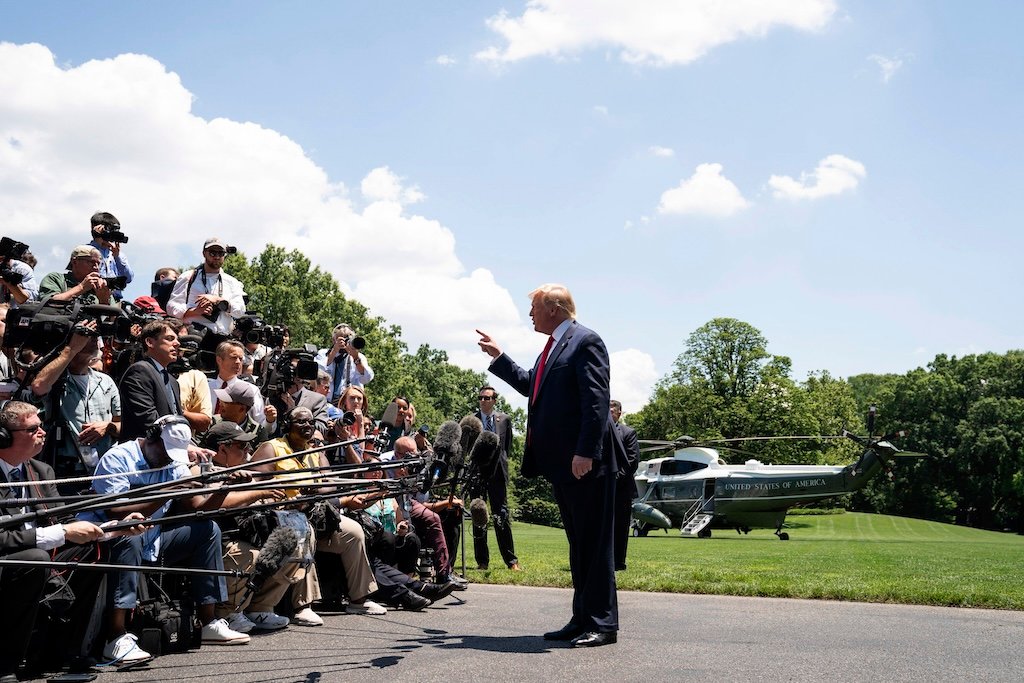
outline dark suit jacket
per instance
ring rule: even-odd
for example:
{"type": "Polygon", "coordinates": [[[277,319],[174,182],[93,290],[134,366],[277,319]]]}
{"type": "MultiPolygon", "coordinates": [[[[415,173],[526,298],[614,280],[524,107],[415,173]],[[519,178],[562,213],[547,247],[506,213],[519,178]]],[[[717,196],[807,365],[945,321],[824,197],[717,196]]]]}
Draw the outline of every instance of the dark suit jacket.
{"type": "MultiPolygon", "coordinates": [[[[327,400],[322,394],[302,388],[294,407],[302,407],[310,410],[319,430],[326,436],[327,427],[330,422],[328,417],[327,400]]],[[[275,436],[281,436],[280,427],[282,418],[287,409],[283,401],[276,395],[271,397],[270,402],[278,411],[278,418],[275,428],[275,436]]]]}
{"type": "MultiPolygon", "coordinates": [[[[35,484],[35,482],[54,479],[54,471],[49,465],[33,459],[26,464],[26,486],[22,488],[32,497],[55,497],[59,495],[56,486],[52,484],[35,484]]],[[[29,529],[17,528],[0,529],[0,554],[4,554],[36,548],[36,528],[29,529]]],[[[23,513],[21,508],[4,506],[0,499],[0,515],[15,515],[23,513]]],[[[34,526],[43,526],[71,520],[65,518],[56,520],[43,517],[38,520],[34,526]]],[[[0,489],[0,495],[4,498],[13,498],[12,489],[6,488],[0,489]]],[[[32,506],[33,510],[44,510],[48,507],[43,504],[32,506]]],[[[0,479],[7,480],[0,472],[0,479]]]]}
{"type": "MultiPolygon", "coordinates": [[[[121,419],[120,442],[127,441],[144,436],[146,426],[153,423],[160,417],[178,412],[174,406],[169,405],[162,377],[151,361],[144,359],[131,365],[126,371],[119,384],[122,414],[121,419]]],[[[171,385],[177,404],[181,406],[180,391],[177,381],[172,378],[171,385]]]]}
{"type": "MultiPolygon", "coordinates": [[[[535,401],[529,408],[527,438],[522,467],[523,475],[529,477],[540,475],[555,483],[570,483],[575,481],[571,471],[571,462],[574,454],[594,459],[593,476],[617,470],[614,454],[605,454],[604,442],[609,430],[609,359],[604,343],[596,333],[574,321],[561,339],[550,351],[535,401]]],[[[530,371],[525,370],[503,353],[491,363],[490,370],[524,396],[530,397],[539,357],[530,371]]]]}
{"type": "MultiPolygon", "coordinates": [[[[495,424],[495,432],[498,438],[500,450],[499,459],[499,466],[504,473],[506,481],[508,478],[508,455],[511,450],[513,433],[511,421],[507,414],[495,411],[493,413],[495,424]]],[[[483,414],[479,410],[474,414],[483,421],[483,414]]]]}
{"type": "MultiPolygon", "coordinates": [[[[637,472],[639,461],[639,447],[637,434],[632,428],[622,422],[615,423],[615,427],[622,441],[626,460],[626,467],[620,470],[620,475],[628,476],[632,485],[626,484],[624,487],[632,492],[632,497],[636,497],[638,493],[635,482],[632,477],[637,472]]],[[[624,485],[620,480],[619,486],[624,485]]]]}

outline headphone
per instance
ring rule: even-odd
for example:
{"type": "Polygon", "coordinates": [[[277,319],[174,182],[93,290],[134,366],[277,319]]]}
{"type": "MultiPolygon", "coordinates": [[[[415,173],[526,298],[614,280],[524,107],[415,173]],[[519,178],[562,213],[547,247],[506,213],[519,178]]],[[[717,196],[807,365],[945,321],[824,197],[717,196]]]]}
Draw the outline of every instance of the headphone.
{"type": "MultiPolygon", "coordinates": [[[[183,424],[190,427],[190,424],[184,416],[173,414],[160,417],[154,422],[146,426],[145,437],[147,441],[155,441],[161,438],[164,427],[176,424],[183,424]]],[[[0,434],[0,439],[2,439],[2,434],[0,434]]]]}
{"type": "MultiPolygon", "coordinates": [[[[0,425],[0,449],[10,448],[13,444],[13,435],[5,425],[0,425]]],[[[11,402],[10,400],[0,401],[0,410],[2,410],[7,404],[11,402]]]]}

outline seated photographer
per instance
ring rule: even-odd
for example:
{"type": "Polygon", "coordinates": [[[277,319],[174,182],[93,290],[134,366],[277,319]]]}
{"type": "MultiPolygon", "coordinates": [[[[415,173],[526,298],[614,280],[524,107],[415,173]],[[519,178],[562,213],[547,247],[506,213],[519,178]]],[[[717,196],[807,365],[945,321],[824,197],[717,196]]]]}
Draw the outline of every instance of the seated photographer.
{"type": "MultiPolygon", "coordinates": [[[[191,431],[186,420],[178,415],[167,415],[148,425],[145,436],[114,446],[101,457],[93,484],[93,490],[100,494],[127,493],[132,489],[152,484],[173,482],[190,476],[191,431]]],[[[117,539],[110,546],[110,563],[138,567],[142,561],[202,569],[223,570],[221,535],[218,525],[209,518],[150,526],[142,536],[117,539]]],[[[151,657],[136,644],[136,637],[126,630],[128,614],[138,605],[137,593],[139,576],[138,571],[122,571],[111,576],[111,608],[106,629],[107,642],[102,654],[108,658],[119,658],[122,663],[140,662],[151,657]]],[[[171,514],[215,509],[238,502],[239,491],[190,496],[185,494],[176,499],[137,503],[122,499],[107,511],[81,512],[78,518],[97,523],[133,512],[140,513],[149,519],[158,519],[171,514]]],[[[215,607],[227,599],[224,577],[198,574],[191,577],[191,589],[202,628],[202,644],[233,645],[248,644],[249,636],[230,629],[225,620],[216,618],[215,607]]],[[[244,481],[243,476],[229,478],[228,483],[244,481]]]]}
{"type": "MultiPolygon", "coordinates": [[[[338,530],[317,540],[316,550],[339,555],[344,569],[350,603],[346,607],[346,612],[351,614],[380,615],[386,614],[387,610],[368,598],[379,589],[367,558],[364,532],[359,523],[341,514],[338,530]]],[[[252,462],[255,470],[285,475],[290,471],[330,466],[321,452],[264,464],[259,461],[308,450],[316,428],[312,413],[307,407],[296,407],[282,415],[281,426],[285,435],[262,444],[253,455],[252,462]]],[[[297,610],[293,621],[301,625],[322,625],[322,619],[309,607],[319,596],[319,588],[313,596],[308,582],[296,587],[293,600],[297,610]]],[[[356,495],[336,498],[337,505],[344,508],[361,509],[364,505],[363,497],[356,495]]],[[[286,489],[286,497],[293,498],[300,494],[299,487],[286,489]]],[[[303,486],[302,488],[316,490],[316,486],[303,486]]]]}
{"type": "Polygon", "coordinates": [[[365,339],[357,336],[350,325],[343,323],[336,326],[332,333],[332,347],[319,350],[316,359],[321,368],[331,376],[330,392],[327,396],[328,401],[335,401],[347,386],[362,387],[373,380],[374,374],[365,357],[360,351],[365,345],[365,339]]]}
{"type": "MultiPolygon", "coordinates": [[[[423,547],[432,549],[435,569],[439,582],[452,582],[458,585],[456,590],[467,590],[467,581],[452,572],[454,562],[448,539],[447,526],[441,515],[422,502],[419,494],[407,494],[397,499],[405,518],[411,521],[423,547]]],[[[416,442],[412,437],[404,436],[397,439],[394,444],[393,459],[400,460],[417,456],[416,442]]],[[[410,473],[404,468],[392,470],[395,478],[406,477],[410,473]]]]}
{"type": "MultiPolygon", "coordinates": [[[[183,322],[175,318],[167,318],[166,323],[178,333],[179,345],[177,357],[168,368],[169,373],[177,379],[183,414],[189,422],[194,433],[202,433],[208,430],[212,424],[213,408],[207,376],[201,370],[194,368],[186,356],[186,348],[193,356],[198,350],[199,338],[188,334],[188,328],[183,322]]],[[[137,301],[150,297],[140,297],[137,301]]]]}
{"type": "Polygon", "coordinates": [[[14,308],[31,300],[39,299],[39,288],[34,276],[33,267],[24,261],[25,254],[29,254],[28,245],[4,236],[0,241],[0,303],[7,304],[14,308]]]}
{"type": "Polygon", "coordinates": [[[84,304],[111,304],[112,293],[107,281],[98,273],[102,262],[100,253],[95,247],[84,245],[73,248],[66,272],[52,272],[45,276],[39,286],[39,296],[41,300],[70,301],[77,298],[84,304]]]}
{"type": "MultiPolygon", "coordinates": [[[[10,436],[10,444],[0,449],[0,474],[3,482],[13,485],[0,488],[1,497],[6,499],[55,497],[59,495],[55,485],[39,483],[52,480],[56,477],[50,466],[35,459],[42,450],[46,436],[35,406],[11,400],[0,411],[0,425],[10,436]]],[[[0,570],[0,601],[12,620],[6,623],[7,633],[0,641],[0,677],[5,681],[14,674],[23,657],[30,638],[43,591],[51,571],[45,567],[19,567],[0,570]]],[[[54,518],[42,517],[14,528],[0,529],[0,557],[11,560],[50,561],[52,552],[58,561],[76,559],[78,548],[65,544],[90,544],[104,539],[104,531],[92,522],[75,520],[71,517],[54,518]]],[[[16,506],[0,503],[0,515],[13,515],[47,510],[45,502],[26,506],[16,506]]],[[[85,583],[94,584],[101,576],[96,572],[95,580],[74,574],[73,579],[85,578],[85,583]]],[[[141,526],[115,534],[142,533],[141,526]]],[[[78,611],[73,610],[65,616],[79,616],[78,611]]]]}
{"type": "MultiPolygon", "coordinates": [[[[332,421],[331,427],[327,434],[329,443],[337,443],[362,438],[366,435],[363,417],[363,409],[366,403],[366,397],[363,389],[355,386],[348,386],[338,401],[341,417],[332,421]]],[[[343,446],[343,453],[338,454],[336,449],[332,449],[333,456],[340,462],[345,462],[351,464],[358,464],[362,462],[365,445],[360,443],[343,446]]]]}
{"type": "MultiPolygon", "coordinates": [[[[291,371],[284,375],[284,390],[270,396],[270,406],[276,409],[278,415],[284,414],[296,407],[302,407],[310,410],[316,423],[316,429],[326,434],[328,430],[329,422],[326,397],[303,387],[303,381],[295,371],[299,363],[299,358],[291,358],[291,371]]],[[[267,415],[267,423],[271,434],[284,434],[283,430],[267,415]]]]}
{"type": "MultiPolygon", "coordinates": [[[[239,383],[250,384],[240,377],[243,368],[243,360],[245,353],[245,348],[240,341],[233,339],[223,341],[217,345],[215,354],[217,370],[217,377],[208,380],[208,390],[212,397],[213,410],[215,414],[219,413],[220,407],[216,392],[219,389],[225,389],[239,383]]],[[[263,396],[256,391],[249,412],[250,418],[259,424],[267,423],[272,415],[276,419],[277,409],[270,411],[264,402],[263,396]]]]}
{"type": "MultiPolygon", "coordinates": [[[[289,579],[300,567],[299,563],[285,562],[277,572],[263,580],[253,579],[261,584],[253,590],[248,589],[249,581],[247,577],[227,577],[227,600],[216,607],[216,617],[225,619],[231,629],[242,633],[277,630],[287,627],[289,619],[274,612],[274,608],[284,596],[293,581],[289,579]]],[[[212,460],[215,465],[224,468],[239,466],[248,461],[255,435],[244,431],[235,422],[221,421],[203,436],[203,446],[215,452],[212,460]]],[[[219,520],[222,531],[224,568],[250,573],[254,570],[261,548],[245,538],[234,517],[224,517],[219,520]]],[[[280,500],[285,496],[281,489],[256,489],[258,490],[233,492],[228,507],[241,507],[280,500]]],[[[249,514],[274,515],[272,509],[249,514]]]]}
{"type": "Polygon", "coordinates": [[[177,279],[166,307],[169,314],[180,319],[187,324],[203,327],[223,335],[230,335],[234,326],[234,320],[246,313],[243,286],[238,280],[222,271],[225,256],[236,251],[217,238],[210,238],[204,243],[203,250],[204,263],[193,270],[182,273],[177,279]]]}
{"type": "Polygon", "coordinates": [[[123,233],[118,219],[108,212],[96,212],[90,219],[92,241],[88,243],[99,251],[101,262],[99,273],[103,278],[120,278],[124,282],[123,287],[119,281],[117,287],[112,289],[112,294],[116,300],[121,300],[124,288],[131,283],[134,277],[133,271],[121,253],[121,245],[129,240],[123,233]]]}
{"type": "MultiPolygon", "coordinates": [[[[46,420],[49,430],[59,435],[49,451],[57,473],[60,477],[74,477],[92,474],[100,455],[118,441],[121,416],[120,396],[112,377],[89,367],[100,348],[96,320],[89,320],[76,325],[69,341],[55,358],[40,370],[30,386],[34,395],[44,400],[46,420]]],[[[74,485],[68,493],[76,492],[74,485]]]]}
{"type": "Polygon", "coordinates": [[[249,414],[259,395],[259,391],[253,384],[243,381],[237,381],[224,388],[218,388],[213,392],[218,403],[218,414],[213,417],[213,425],[223,422],[230,422],[236,424],[245,432],[253,435],[254,439],[252,445],[259,446],[270,438],[267,426],[254,421],[249,414]]]}
{"type": "MultiPolygon", "coordinates": [[[[379,538],[370,544],[371,551],[387,564],[393,565],[405,574],[414,575],[417,571],[421,543],[395,497],[377,499],[364,510],[375,519],[380,525],[383,532],[379,538]]],[[[376,469],[365,473],[364,478],[371,480],[381,480],[384,476],[384,470],[376,469]]],[[[366,456],[365,463],[380,463],[379,459],[374,456],[366,456]]]]}

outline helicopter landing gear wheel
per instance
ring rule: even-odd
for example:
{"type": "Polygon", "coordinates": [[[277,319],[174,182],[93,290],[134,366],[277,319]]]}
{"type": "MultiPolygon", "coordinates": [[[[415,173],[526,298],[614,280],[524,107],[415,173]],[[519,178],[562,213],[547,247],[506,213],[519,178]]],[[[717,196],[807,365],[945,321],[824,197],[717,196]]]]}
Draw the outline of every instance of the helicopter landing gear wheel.
{"type": "Polygon", "coordinates": [[[698,538],[709,538],[713,535],[709,528],[705,528],[701,530],[697,533],[698,538]]]}
{"type": "Polygon", "coordinates": [[[789,540],[789,533],[781,531],[781,525],[774,533],[778,536],[779,540],[784,541],[789,540]]]}
{"type": "Polygon", "coordinates": [[[632,530],[632,535],[636,537],[645,537],[649,535],[650,527],[646,523],[642,522],[638,522],[633,525],[632,530]]]}

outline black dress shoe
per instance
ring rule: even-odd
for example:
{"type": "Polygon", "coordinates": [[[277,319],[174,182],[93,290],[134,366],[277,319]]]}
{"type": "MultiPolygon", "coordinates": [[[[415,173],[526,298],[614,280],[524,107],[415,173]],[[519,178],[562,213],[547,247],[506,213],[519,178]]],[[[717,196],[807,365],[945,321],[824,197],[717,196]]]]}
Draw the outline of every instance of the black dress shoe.
{"type": "Polygon", "coordinates": [[[585,632],[572,640],[571,645],[576,648],[589,647],[596,647],[616,643],[617,641],[617,633],[613,631],[611,632],[585,632]]]}
{"type": "Polygon", "coordinates": [[[573,639],[580,635],[585,633],[585,629],[577,624],[570,622],[560,630],[544,633],[543,638],[550,641],[568,641],[573,639]]]}
{"type": "Polygon", "coordinates": [[[421,611],[433,602],[429,599],[410,590],[407,590],[398,601],[400,605],[404,610],[413,611],[421,611]]]}
{"type": "Polygon", "coordinates": [[[457,585],[453,581],[443,584],[424,583],[418,592],[419,594],[433,602],[443,599],[448,596],[457,589],[457,585]]]}

